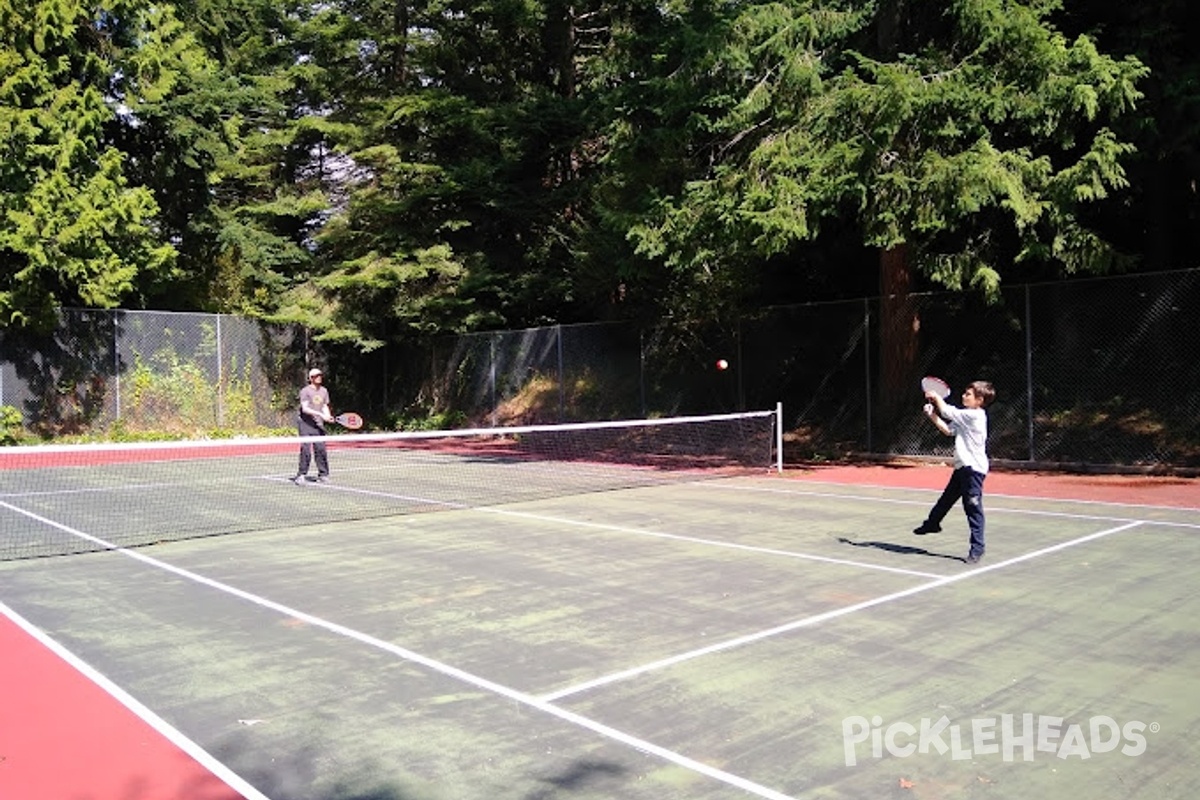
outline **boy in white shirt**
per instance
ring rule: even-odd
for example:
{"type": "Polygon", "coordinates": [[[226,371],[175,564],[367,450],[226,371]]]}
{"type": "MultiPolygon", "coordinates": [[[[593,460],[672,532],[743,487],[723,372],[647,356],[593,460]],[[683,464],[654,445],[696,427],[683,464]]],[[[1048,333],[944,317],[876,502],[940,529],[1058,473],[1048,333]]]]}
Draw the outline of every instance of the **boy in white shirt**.
{"type": "Polygon", "coordinates": [[[984,480],[990,467],[986,449],[988,432],[986,408],[995,399],[994,385],[986,381],[974,381],[963,391],[961,408],[951,406],[935,392],[925,394],[930,403],[928,417],[943,434],[955,437],[954,470],[942,494],[929,513],[925,521],[912,532],[919,535],[941,532],[940,524],[955,502],[961,499],[970,529],[970,550],[964,561],[968,564],[977,564],[984,554],[985,544],[984,534],[985,520],[982,499],[984,480]]]}

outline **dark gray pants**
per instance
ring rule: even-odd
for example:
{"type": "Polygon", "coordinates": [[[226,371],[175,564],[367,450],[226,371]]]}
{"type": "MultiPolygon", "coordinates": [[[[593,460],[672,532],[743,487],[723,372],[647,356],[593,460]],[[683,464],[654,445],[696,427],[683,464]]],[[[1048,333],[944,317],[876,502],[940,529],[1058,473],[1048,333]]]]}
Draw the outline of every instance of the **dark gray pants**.
{"type": "MultiPolygon", "coordinates": [[[[299,458],[298,475],[302,476],[307,474],[311,461],[315,458],[318,473],[321,477],[329,475],[329,467],[325,442],[315,441],[302,443],[300,449],[299,458]]],[[[300,415],[298,425],[299,436],[325,436],[324,428],[311,421],[306,416],[300,415]]]]}
{"type": "Polygon", "coordinates": [[[957,501],[961,500],[970,528],[970,555],[978,557],[983,555],[985,547],[985,519],[982,498],[985,475],[965,466],[957,469],[953,472],[942,494],[930,512],[926,522],[937,527],[957,501]]]}

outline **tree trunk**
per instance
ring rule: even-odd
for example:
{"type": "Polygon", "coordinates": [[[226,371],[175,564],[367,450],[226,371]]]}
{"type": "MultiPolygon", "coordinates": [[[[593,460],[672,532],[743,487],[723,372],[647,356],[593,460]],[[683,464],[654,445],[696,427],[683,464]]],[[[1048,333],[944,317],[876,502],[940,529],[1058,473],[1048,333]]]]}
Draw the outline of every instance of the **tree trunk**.
{"type": "Polygon", "coordinates": [[[562,98],[571,98],[575,96],[575,31],[574,6],[569,2],[560,2],[547,5],[546,11],[547,15],[543,36],[547,61],[553,76],[554,87],[562,98]]]}
{"type": "Polygon", "coordinates": [[[918,351],[920,320],[917,307],[911,300],[912,277],[907,244],[901,244],[880,251],[880,290],[881,288],[878,397],[879,423],[890,428],[899,413],[911,404],[916,388],[916,359],[918,351]]]}
{"type": "Polygon", "coordinates": [[[410,21],[410,12],[407,0],[397,0],[393,7],[393,38],[391,58],[391,70],[393,83],[398,86],[403,85],[407,76],[407,61],[408,33],[410,21]]]}

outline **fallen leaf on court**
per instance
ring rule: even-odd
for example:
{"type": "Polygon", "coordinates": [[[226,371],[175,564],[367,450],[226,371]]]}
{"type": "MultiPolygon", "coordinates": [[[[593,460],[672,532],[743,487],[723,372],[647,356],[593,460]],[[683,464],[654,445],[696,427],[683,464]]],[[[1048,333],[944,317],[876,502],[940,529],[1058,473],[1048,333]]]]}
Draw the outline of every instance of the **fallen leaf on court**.
{"type": "Polygon", "coordinates": [[[905,789],[911,789],[915,785],[913,781],[910,781],[904,778],[899,778],[899,784],[900,788],[905,789]]]}

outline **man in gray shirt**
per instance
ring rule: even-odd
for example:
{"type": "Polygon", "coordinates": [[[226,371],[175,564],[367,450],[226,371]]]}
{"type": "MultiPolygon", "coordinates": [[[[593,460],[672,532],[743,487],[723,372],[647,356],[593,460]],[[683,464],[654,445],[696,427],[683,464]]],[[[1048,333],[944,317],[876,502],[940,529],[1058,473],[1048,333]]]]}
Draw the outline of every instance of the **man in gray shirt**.
{"type": "MultiPolygon", "coordinates": [[[[323,374],[320,369],[314,368],[308,372],[308,383],[299,393],[298,431],[300,436],[309,436],[316,437],[325,435],[325,423],[333,421],[328,390],[323,385],[323,374]]],[[[315,459],[317,470],[317,481],[326,483],[329,479],[329,467],[325,442],[319,441],[301,442],[298,472],[292,481],[300,486],[306,480],[311,461],[315,459]]]]}

